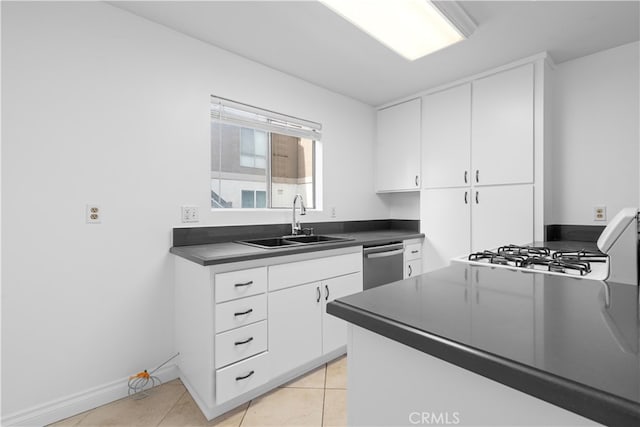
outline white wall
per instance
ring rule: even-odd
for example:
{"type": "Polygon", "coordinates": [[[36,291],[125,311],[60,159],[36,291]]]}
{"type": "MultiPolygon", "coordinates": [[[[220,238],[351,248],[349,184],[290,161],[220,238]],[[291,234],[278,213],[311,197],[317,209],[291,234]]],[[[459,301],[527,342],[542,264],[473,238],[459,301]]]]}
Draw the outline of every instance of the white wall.
{"type": "Polygon", "coordinates": [[[638,206],[640,187],[640,149],[640,107],[640,71],[640,43],[636,42],[560,64],[555,71],[553,102],[552,142],[552,177],[552,223],[563,224],[604,225],[604,223],[593,221],[593,206],[606,205],[608,220],[623,207],[638,206]]]}
{"type": "Polygon", "coordinates": [[[373,192],[372,147],[375,114],[371,107],[189,38],[104,3],[84,2],[2,3],[2,396],[3,418],[121,379],[144,368],[153,368],[173,353],[172,308],[172,257],[169,253],[171,227],[179,226],[180,204],[200,205],[201,225],[288,222],[290,213],[209,212],[209,95],[213,94],[323,123],[324,203],[327,212],[310,212],[307,221],[329,220],[329,207],[336,207],[337,220],[388,218],[388,206],[373,192]],[[99,203],[103,211],[102,225],[85,225],[85,203],[99,203]]]}

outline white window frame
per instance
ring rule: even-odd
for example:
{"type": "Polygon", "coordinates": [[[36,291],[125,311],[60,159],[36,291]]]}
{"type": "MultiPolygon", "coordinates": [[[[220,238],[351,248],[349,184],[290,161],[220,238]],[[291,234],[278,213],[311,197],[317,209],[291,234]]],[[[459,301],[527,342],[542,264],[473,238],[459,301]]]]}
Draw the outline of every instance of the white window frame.
{"type": "MultiPolygon", "coordinates": [[[[322,210],[322,148],[321,135],[322,125],[315,122],[263,109],[217,96],[211,96],[211,119],[223,124],[228,124],[240,127],[274,133],[314,140],[314,147],[313,158],[314,162],[313,169],[314,174],[313,181],[314,207],[308,210],[317,211],[322,210]]],[[[290,207],[271,207],[272,202],[271,191],[271,140],[270,135],[267,142],[266,164],[267,172],[267,208],[261,208],[211,208],[211,212],[248,211],[280,211],[290,207]]]]}

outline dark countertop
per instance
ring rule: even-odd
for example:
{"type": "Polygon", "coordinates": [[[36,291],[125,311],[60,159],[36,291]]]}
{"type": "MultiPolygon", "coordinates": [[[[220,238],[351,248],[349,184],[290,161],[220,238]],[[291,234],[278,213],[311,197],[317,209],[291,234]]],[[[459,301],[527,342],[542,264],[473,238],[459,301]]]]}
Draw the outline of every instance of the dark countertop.
{"type": "Polygon", "coordinates": [[[606,425],[640,425],[640,380],[638,287],[629,285],[483,266],[474,266],[455,262],[449,267],[339,299],[327,305],[327,312],[357,325],[606,425]]]}
{"type": "Polygon", "coordinates": [[[399,241],[424,237],[424,234],[408,230],[380,230],[378,231],[367,231],[347,233],[334,233],[329,235],[337,237],[343,237],[351,240],[337,242],[281,247],[283,248],[264,249],[233,242],[229,242],[184,246],[175,246],[170,249],[172,253],[204,266],[288,255],[363,245],[380,244],[391,241],[399,241]]]}

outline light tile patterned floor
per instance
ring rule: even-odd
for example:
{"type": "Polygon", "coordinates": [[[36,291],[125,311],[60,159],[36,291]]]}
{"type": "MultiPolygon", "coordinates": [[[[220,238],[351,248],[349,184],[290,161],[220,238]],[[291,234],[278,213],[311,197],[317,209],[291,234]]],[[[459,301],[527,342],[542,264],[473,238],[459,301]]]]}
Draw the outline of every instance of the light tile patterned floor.
{"type": "Polygon", "coordinates": [[[200,411],[182,383],[178,380],[167,383],[153,390],[149,397],[139,400],[125,398],[61,421],[51,425],[57,427],[66,426],[161,426],[165,427],[192,426],[240,427],[271,426],[314,426],[318,427],[331,426],[346,426],[346,377],[347,361],[346,357],[341,357],[266,394],[212,421],[207,421],[200,411]]]}

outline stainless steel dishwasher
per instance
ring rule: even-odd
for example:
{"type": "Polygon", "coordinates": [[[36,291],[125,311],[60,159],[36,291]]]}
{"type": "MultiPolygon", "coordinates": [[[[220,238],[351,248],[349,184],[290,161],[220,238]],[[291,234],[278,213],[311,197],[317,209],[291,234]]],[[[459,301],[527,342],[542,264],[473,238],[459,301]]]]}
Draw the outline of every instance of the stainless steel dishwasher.
{"type": "Polygon", "coordinates": [[[379,286],[403,279],[403,262],[404,246],[402,242],[390,242],[380,245],[365,245],[363,249],[363,270],[364,282],[363,286],[364,290],[379,286]]]}

